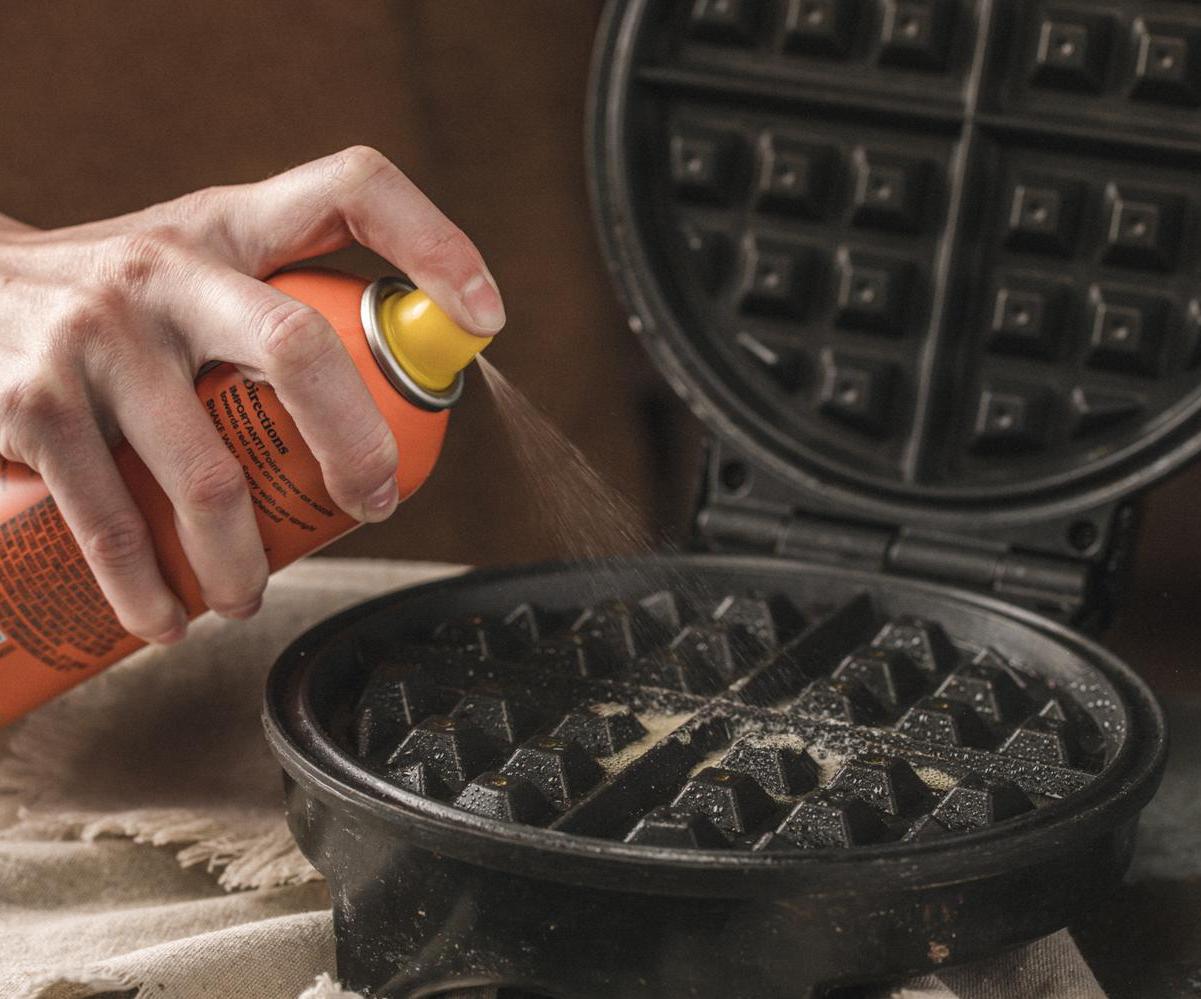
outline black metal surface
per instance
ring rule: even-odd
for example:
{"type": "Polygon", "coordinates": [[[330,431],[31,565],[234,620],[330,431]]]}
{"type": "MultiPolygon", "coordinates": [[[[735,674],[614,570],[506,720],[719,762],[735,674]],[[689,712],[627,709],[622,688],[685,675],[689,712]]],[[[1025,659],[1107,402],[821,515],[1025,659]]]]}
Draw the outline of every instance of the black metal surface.
{"type": "Polygon", "coordinates": [[[1195,454],[1201,422],[1201,258],[1196,171],[1201,164],[1199,10],[1178,1],[1063,3],[1031,0],[617,0],[602,28],[591,117],[594,199],[613,276],[655,360],[726,445],[787,483],[798,503],[892,524],[931,525],[973,534],[1001,524],[1007,531],[1102,510],[1195,454]]]}
{"type": "Polygon", "coordinates": [[[954,646],[939,624],[913,617],[881,621],[867,598],[856,597],[794,636],[805,619],[781,594],[704,596],[695,605],[680,593],[668,590],[552,614],[525,603],[502,617],[451,621],[417,643],[383,651],[355,707],[345,745],[366,765],[408,791],[490,818],[640,844],[754,850],[866,845],[961,833],[1025,814],[1085,787],[1125,734],[1116,692],[1091,690],[1083,708],[1084,681],[1065,687],[1014,667],[996,650],[954,646]]]}
{"type": "Polygon", "coordinates": [[[385,598],[334,618],[294,644],[273,673],[268,692],[267,733],[288,774],[290,821],[299,843],[332,884],[342,977],[374,995],[409,996],[478,985],[523,988],[546,996],[802,996],[834,984],[870,980],[969,959],[1052,931],[1118,881],[1128,858],[1135,817],[1157,782],[1163,747],[1162,719],[1143,686],[1101,649],[1033,615],[940,588],[778,560],[723,557],[618,562],[599,576],[594,566],[483,573],[385,598]],[[595,604],[598,584],[616,599],[595,604]]]}

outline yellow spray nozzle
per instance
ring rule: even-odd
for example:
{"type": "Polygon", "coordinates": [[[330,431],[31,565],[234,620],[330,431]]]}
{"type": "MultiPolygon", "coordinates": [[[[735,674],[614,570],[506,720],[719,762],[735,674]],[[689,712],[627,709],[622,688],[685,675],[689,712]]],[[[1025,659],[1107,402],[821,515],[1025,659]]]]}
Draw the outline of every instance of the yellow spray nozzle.
{"type": "Polygon", "coordinates": [[[417,290],[404,294],[393,294],[384,299],[379,308],[379,328],[393,356],[418,385],[430,391],[441,392],[451,387],[456,377],[491,341],[491,337],[475,335],[461,328],[422,291],[417,290]]]}

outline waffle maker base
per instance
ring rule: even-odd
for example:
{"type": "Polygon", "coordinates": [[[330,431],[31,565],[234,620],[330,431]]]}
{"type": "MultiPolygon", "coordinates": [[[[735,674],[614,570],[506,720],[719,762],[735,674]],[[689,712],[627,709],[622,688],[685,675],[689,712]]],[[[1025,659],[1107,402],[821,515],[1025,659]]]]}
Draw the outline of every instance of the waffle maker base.
{"type": "Polygon", "coordinates": [[[1066,627],[997,600],[948,587],[775,558],[711,555],[616,561],[606,569],[572,564],[480,572],[390,595],[346,611],[305,634],[281,657],[269,681],[264,721],[285,773],[289,825],[302,849],[331,884],[340,978],[370,996],[500,995],[592,999],[611,996],[806,997],[969,961],[1050,933],[1100,902],[1127,869],[1138,813],[1158,784],[1165,747],[1163,716],[1144,684],[1112,655],[1066,627]]]}

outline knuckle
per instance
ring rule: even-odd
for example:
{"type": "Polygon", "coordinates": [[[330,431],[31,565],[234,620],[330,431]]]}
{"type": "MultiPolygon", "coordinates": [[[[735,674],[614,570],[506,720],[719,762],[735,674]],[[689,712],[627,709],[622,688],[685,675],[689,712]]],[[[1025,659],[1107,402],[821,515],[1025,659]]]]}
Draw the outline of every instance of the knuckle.
{"type": "Polygon", "coordinates": [[[286,370],[302,370],[317,364],[336,342],[324,318],[314,309],[299,302],[289,301],[276,305],[263,318],[261,324],[263,353],[273,367],[286,370]]]}
{"type": "Polygon", "coordinates": [[[121,326],[126,316],[126,299],[124,294],[116,285],[104,284],[77,288],[68,293],[62,305],[59,328],[72,346],[82,339],[89,339],[121,326]]]}
{"type": "Polygon", "coordinates": [[[245,494],[245,485],[241,467],[232,457],[214,459],[206,455],[201,459],[193,462],[185,468],[181,476],[180,487],[181,502],[191,509],[203,511],[225,511],[239,502],[245,494]]]}
{"type": "Polygon", "coordinates": [[[213,214],[217,207],[225,202],[227,195],[227,187],[207,187],[190,192],[177,199],[172,205],[174,219],[183,220],[202,219],[213,214]]]}
{"type": "Polygon", "coordinates": [[[89,563],[98,571],[124,573],[140,565],[150,545],[149,532],[142,518],[132,511],[122,511],[108,516],[83,533],[80,543],[80,547],[89,563]]]}
{"type": "Polygon", "coordinates": [[[154,641],[175,627],[178,623],[170,596],[164,590],[160,596],[149,603],[140,603],[136,606],[119,606],[114,608],[119,621],[126,631],[146,641],[154,641]]]}
{"type": "Polygon", "coordinates": [[[343,185],[354,188],[369,180],[383,171],[388,171],[397,169],[383,153],[373,147],[365,145],[353,145],[334,155],[334,174],[343,185]]]}
{"type": "Polygon", "coordinates": [[[228,254],[234,245],[232,215],[236,188],[224,186],[203,188],[185,195],[170,203],[167,216],[171,221],[165,244],[185,265],[189,248],[204,247],[228,254]]]}
{"type": "Polygon", "coordinates": [[[137,345],[139,326],[134,320],[129,298],[124,290],[111,283],[78,286],[66,291],[60,299],[55,313],[48,318],[47,334],[40,346],[38,362],[39,370],[53,380],[72,376],[85,358],[93,358],[110,369],[129,358],[129,348],[137,345]]]}
{"type": "Polygon", "coordinates": [[[467,235],[448,221],[444,224],[431,227],[418,235],[413,244],[413,253],[419,260],[469,260],[473,263],[478,260],[479,256],[474,244],[467,235]]]}
{"type": "Polygon", "coordinates": [[[53,432],[56,437],[64,432],[71,433],[78,422],[73,407],[56,391],[43,381],[42,380],[20,381],[8,386],[0,392],[0,416],[6,426],[13,428],[14,433],[43,440],[53,432]]]}
{"type": "Polygon", "coordinates": [[[131,234],[119,237],[114,248],[112,277],[117,288],[137,293],[158,273],[167,267],[183,243],[182,234],[176,226],[169,224],[158,224],[131,234]]]}
{"type": "Polygon", "coordinates": [[[46,402],[44,389],[37,383],[18,378],[0,388],[0,421],[6,426],[12,426],[26,422],[36,413],[43,410],[46,402]]]}
{"type": "Polygon", "coordinates": [[[353,493],[365,495],[376,489],[396,473],[398,458],[396,442],[390,430],[382,420],[356,441],[339,461],[340,473],[353,493]]]}
{"type": "Polygon", "coordinates": [[[382,187],[385,196],[392,190],[404,187],[407,182],[405,176],[389,159],[376,149],[366,146],[353,146],[333,156],[326,162],[324,172],[323,197],[332,204],[349,205],[361,202],[369,192],[376,191],[382,187]]]}
{"type": "Polygon", "coordinates": [[[205,603],[212,609],[220,613],[239,611],[263,597],[267,582],[267,571],[264,559],[263,564],[261,571],[256,569],[240,572],[237,577],[226,580],[213,587],[205,587],[203,591],[205,603]]]}
{"type": "Polygon", "coordinates": [[[23,380],[0,384],[0,456],[10,460],[19,460],[20,450],[19,440],[25,402],[24,398],[28,389],[23,380]]]}

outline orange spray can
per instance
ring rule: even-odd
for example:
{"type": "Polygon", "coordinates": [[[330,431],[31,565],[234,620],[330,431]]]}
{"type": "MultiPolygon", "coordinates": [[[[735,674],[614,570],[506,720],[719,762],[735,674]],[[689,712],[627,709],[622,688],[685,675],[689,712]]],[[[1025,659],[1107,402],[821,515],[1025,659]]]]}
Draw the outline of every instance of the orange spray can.
{"type": "MultiPolygon", "coordinates": [[[[123,630],[90,572],[79,549],[41,479],[28,467],[0,460],[0,727],[133,652],[144,643],[123,630]]],[[[396,439],[400,456],[397,480],[402,500],[418,489],[430,474],[442,447],[450,410],[462,391],[462,371],[490,340],[460,330],[428,297],[395,277],[371,282],[330,271],[300,270],[276,275],[269,283],[322,313],[338,333],[396,439]]],[[[271,572],[318,549],[359,525],[336,506],[325,489],[319,465],[269,385],[246,380],[232,365],[221,364],[201,375],[196,391],[223,442],[242,465],[271,572]]],[[[116,462],[149,526],[163,575],[193,618],[205,610],[200,590],[177,537],[170,501],[133,450],[123,443],[114,452],[116,462]]]]}

